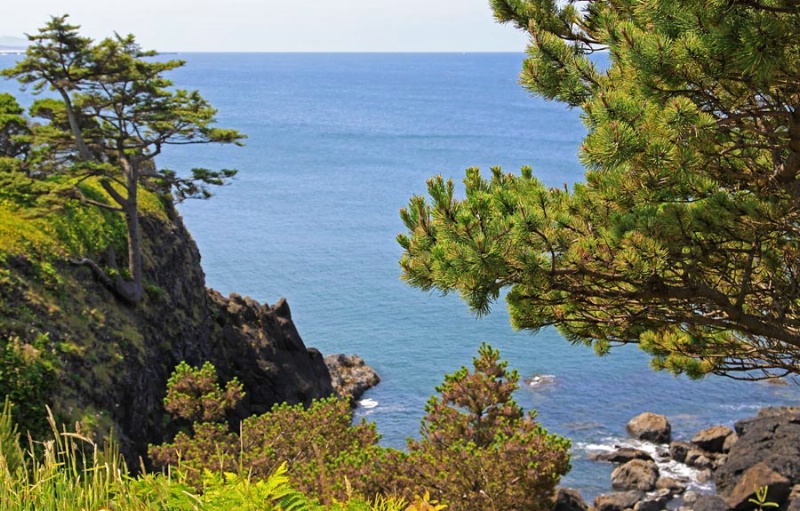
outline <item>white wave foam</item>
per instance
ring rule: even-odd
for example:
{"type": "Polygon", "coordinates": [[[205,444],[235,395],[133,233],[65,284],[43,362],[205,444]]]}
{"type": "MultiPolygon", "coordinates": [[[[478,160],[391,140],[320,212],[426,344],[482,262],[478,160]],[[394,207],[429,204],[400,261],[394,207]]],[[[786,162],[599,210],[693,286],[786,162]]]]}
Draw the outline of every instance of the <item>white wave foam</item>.
{"type": "Polygon", "coordinates": [[[632,448],[641,450],[648,453],[656,463],[662,476],[670,477],[680,480],[687,481],[687,489],[702,493],[709,493],[714,491],[714,485],[712,481],[702,483],[698,480],[701,471],[687,465],[665,457],[667,450],[667,446],[628,438],[608,437],[600,441],[604,443],[574,443],[575,450],[587,452],[610,452],[622,448],[632,448]]]}
{"type": "Polygon", "coordinates": [[[370,398],[366,398],[359,401],[358,400],[358,405],[363,408],[366,409],[371,409],[376,407],[380,404],[379,403],[378,401],[370,398]]]}
{"type": "Polygon", "coordinates": [[[531,377],[525,379],[524,381],[529,387],[533,388],[554,383],[555,383],[556,379],[556,375],[542,374],[538,374],[531,377]]]}

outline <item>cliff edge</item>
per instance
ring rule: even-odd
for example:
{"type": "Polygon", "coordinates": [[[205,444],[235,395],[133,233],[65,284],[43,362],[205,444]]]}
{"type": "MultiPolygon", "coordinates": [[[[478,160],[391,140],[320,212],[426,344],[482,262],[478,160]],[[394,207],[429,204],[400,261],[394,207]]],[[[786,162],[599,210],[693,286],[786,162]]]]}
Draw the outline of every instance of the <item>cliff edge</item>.
{"type": "Polygon", "coordinates": [[[206,288],[199,251],[172,204],[166,201],[160,214],[142,215],[146,300],[135,306],[121,303],[99,282],[88,268],[73,266],[66,262],[40,263],[26,253],[0,257],[0,339],[31,356],[46,359],[52,380],[47,400],[59,422],[78,425],[82,432],[101,438],[114,430],[131,465],[146,453],[147,445],[169,441],[174,431],[162,405],[168,378],[177,364],[184,360],[193,366],[212,361],[223,382],[236,376],[243,385],[247,396],[230,420],[263,413],[279,402],[306,403],[332,394],[331,377],[320,353],[305,346],[295,326],[287,303],[283,299],[271,306],[235,294],[228,297],[206,288]]]}

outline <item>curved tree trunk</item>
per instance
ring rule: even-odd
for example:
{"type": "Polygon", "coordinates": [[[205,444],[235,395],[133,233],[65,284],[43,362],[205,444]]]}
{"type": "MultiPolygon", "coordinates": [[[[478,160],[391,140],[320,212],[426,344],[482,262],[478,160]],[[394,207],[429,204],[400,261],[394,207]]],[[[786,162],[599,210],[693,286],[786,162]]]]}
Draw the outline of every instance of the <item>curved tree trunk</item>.
{"type": "Polygon", "coordinates": [[[67,115],[71,131],[75,139],[79,154],[82,160],[87,161],[91,161],[93,158],[83,138],[78,121],[77,116],[72,105],[70,97],[66,90],[58,88],[58,90],[65,104],[67,115]]]}

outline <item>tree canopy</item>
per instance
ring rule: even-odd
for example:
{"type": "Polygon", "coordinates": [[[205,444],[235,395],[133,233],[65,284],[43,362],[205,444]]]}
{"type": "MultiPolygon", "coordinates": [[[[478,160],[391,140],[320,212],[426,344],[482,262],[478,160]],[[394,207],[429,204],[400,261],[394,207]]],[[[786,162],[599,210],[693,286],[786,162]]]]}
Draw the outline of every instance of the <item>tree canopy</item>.
{"type": "Polygon", "coordinates": [[[572,3],[549,0],[490,0],[497,20],[530,32],[530,42],[520,81],[532,94],[580,108],[588,133],[579,149],[586,180],[569,189],[547,189],[527,167],[516,176],[496,168],[486,177],[476,169],[467,170],[464,197],[457,196],[455,185],[440,176],[428,181],[429,198],[413,197],[401,214],[409,232],[401,234],[403,278],[415,287],[459,293],[476,314],[486,313],[504,290],[514,327],[533,331],[554,324],[568,340],[593,346],[601,355],[618,344],[636,343],[652,356],[653,367],[697,377],[710,373],[750,379],[800,373],[800,54],[800,6],[792,0],[593,0],[572,3]],[[598,68],[591,54],[607,50],[608,68],[598,68]]]}
{"type": "MultiPolygon", "coordinates": [[[[143,274],[139,217],[139,188],[144,186],[155,192],[181,200],[188,197],[209,197],[206,185],[220,185],[235,174],[234,170],[193,169],[190,176],[183,176],[172,170],[156,168],[155,159],[169,145],[221,143],[238,143],[244,136],[234,130],[214,127],[216,111],[197,91],[178,90],[163,74],[183,65],[184,61],[159,59],[154,51],[143,50],[132,35],[107,38],[97,43],[79,34],[77,26],[68,24],[65,16],[55,17],[35,35],[29,35],[30,44],[23,59],[14,66],[1,72],[3,76],[16,79],[37,94],[48,89],[57,97],[37,100],[31,108],[31,114],[45,122],[31,128],[32,137],[22,137],[18,125],[19,112],[0,96],[0,155],[15,157],[28,175],[59,180],[63,185],[62,196],[124,215],[127,231],[127,273],[113,271],[113,277],[85,254],[75,262],[88,265],[120,297],[135,304],[143,298],[143,274]],[[96,180],[106,195],[100,198],[87,195],[81,185],[87,180],[96,180]],[[17,147],[21,142],[25,151],[17,147]]],[[[115,271],[115,256],[109,254],[106,262],[115,271]]]]}

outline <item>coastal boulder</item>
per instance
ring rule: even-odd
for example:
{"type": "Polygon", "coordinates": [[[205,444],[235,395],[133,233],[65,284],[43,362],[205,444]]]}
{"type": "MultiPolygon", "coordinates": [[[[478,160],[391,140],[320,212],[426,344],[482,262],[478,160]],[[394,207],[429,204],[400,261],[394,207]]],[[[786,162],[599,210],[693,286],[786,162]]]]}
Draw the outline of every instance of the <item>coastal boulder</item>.
{"type": "Polygon", "coordinates": [[[557,488],[553,498],[553,511],[587,511],[588,507],[578,491],[568,488],[557,488]]]}
{"type": "Polygon", "coordinates": [[[633,510],[636,511],[661,511],[665,509],[671,497],[671,495],[667,492],[660,492],[654,495],[648,495],[642,500],[635,504],[633,510]]]}
{"type": "Polygon", "coordinates": [[[758,488],[768,487],[765,502],[770,502],[782,506],[789,496],[792,486],[789,480],[785,477],[769,468],[765,463],[759,463],[746,470],[728,497],[727,502],[729,507],[737,511],[745,511],[759,507],[751,501],[756,497],[755,492],[758,488]]]}
{"type": "Polygon", "coordinates": [[[353,403],[367,390],[375,386],[380,382],[380,378],[374,369],[367,365],[361,357],[357,355],[333,354],[325,356],[324,360],[330,374],[334,391],[337,395],[350,399],[353,403]]]}
{"type": "Polygon", "coordinates": [[[661,490],[665,490],[674,495],[682,493],[686,490],[687,486],[687,482],[675,478],[669,477],[660,477],[656,483],[656,489],[661,490]]]}
{"type": "Polygon", "coordinates": [[[686,454],[684,461],[685,464],[698,470],[711,469],[715,468],[715,461],[716,457],[713,454],[700,449],[691,448],[686,454]]]}
{"type": "Polygon", "coordinates": [[[645,412],[635,417],[629,421],[626,427],[627,431],[635,438],[656,443],[669,443],[671,439],[671,425],[665,416],[649,412],[645,412]]]}
{"type": "Polygon", "coordinates": [[[626,463],[634,459],[647,460],[653,461],[652,456],[645,451],[639,449],[623,447],[612,451],[607,451],[588,454],[588,458],[593,461],[600,461],[609,462],[617,464],[621,464],[626,463]]]}
{"type": "Polygon", "coordinates": [[[659,471],[657,465],[652,460],[648,461],[638,459],[634,459],[618,467],[611,473],[612,489],[625,491],[630,490],[650,491],[654,489],[659,475],[659,471]]]}
{"type": "Polygon", "coordinates": [[[603,494],[596,497],[594,502],[594,506],[597,511],[623,511],[627,509],[631,509],[647,495],[643,492],[633,490],[625,492],[616,492],[608,494],[603,494]]]}
{"type": "Polygon", "coordinates": [[[691,440],[691,443],[703,450],[713,453],[723,453],[726,440],[730,436],[734,434],[733,430],[726,426],[716,426],[699,431],[691,440]]]}

